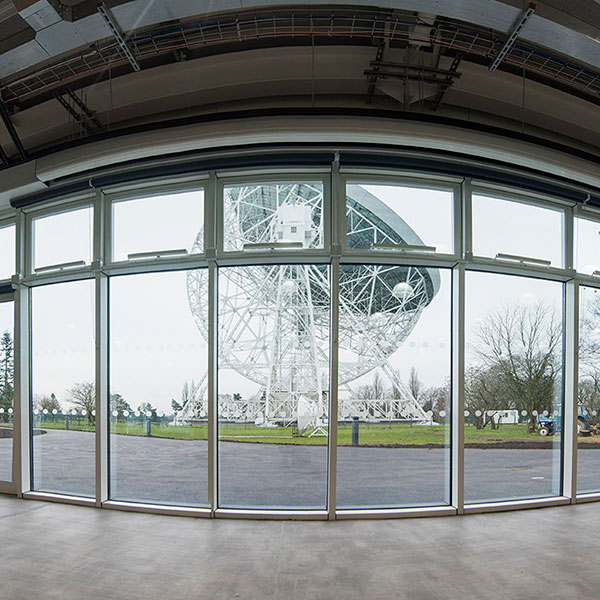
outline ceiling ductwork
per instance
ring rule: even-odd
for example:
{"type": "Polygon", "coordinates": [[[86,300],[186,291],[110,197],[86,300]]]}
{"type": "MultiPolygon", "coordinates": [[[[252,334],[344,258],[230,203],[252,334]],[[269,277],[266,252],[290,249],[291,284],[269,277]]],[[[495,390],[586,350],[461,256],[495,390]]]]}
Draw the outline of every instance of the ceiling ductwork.
{"type": "Polygon", "coordinates": [[[16,9],[18,13],[34,31],[38,32],[61,21],[62,17],[48,0],[14,0],[16,9]]]}
{"type": "MultiPolygon", "coordinates": [[[[97,0],[13,0],[16,12],[34,33],[36,38],[0,55],[0,78],[4,78],[75,49],[82,49],[111,35],[97,11],[97,0]]],[[[379,0],[377,6],[390,10],[397,8],[470,22],[505,34],[510,31],[521,12],[519,8],[497,0],[465,0],[459,3],[449,0],[379,0]]],[[[214,11],[215,3],[210,0],[171,0],[167,2],[149,2],[145,0],[114,0],[106,2],[123,32],[129,33],[158,24],[196,17],[202,18],[214,11]]],[[[545,10],[538,10],[521,34],[522,38],[573,57],[590,65],[600,68],[600,42],[587,32],[583,34],[542,16],[545,10]]],[[[219,10],[246,10],[265,6],[265,1],[246,0],[242,3],[227,0],[218,3],[219,10]]],[[[357,8],[369,6],[361,0],[329,1],[332,9],[343,4],[357,8]]],[[[286,0],[270,0],[269,7],[290,6],[286,0]]],[[[553,7],[549,8],[551,15],[564,14],[553,7]]],[[[322,9],[323,4],[315,3],[314,9],[322,9]]]]}
{"type": "MultiPolygon", "coordinates": [[[[16,9],[22,17],[26,19],[34,29],[38,30],[30,20],[31,15],[38,15],[33,20],[39,19],[46,26],[52,25],[55,22],[62,20],[69,22],[74,22],[96,13],[98,4],[98,0],[13,0],[16,9]]],[[[104,3],[110,8],[127,2],[130,0],[108,0],[104,3]]]]}
{"type": "MultiPolygon", "coordinates": [[[[600,102],[600,34],[594,37],[558,23],[565,6],[554,0],[552,6],[541,4],[524,19],[523,3],[516,0],[379,0],[377,8],[356,0],[291,5],[283,0],[243,0],[224,0],[217,5],[223,12],[210,12],[217,3],[207,0],[104,0],[0,0],[0,45],[0,99],[4,104],[4,127],[0,127],[0,148],[7,154],[1,161],[7,166],[82,138],[113,135],[114,131],[182,118],[194,118],[211,113],[297,106],[355,108],[415,113],[502,128],[523,135],[531,135],[599,155],[600,123],[597,115],[600,102]]],[[[579,16],[569,15],[578,24],[579,16]]]]}

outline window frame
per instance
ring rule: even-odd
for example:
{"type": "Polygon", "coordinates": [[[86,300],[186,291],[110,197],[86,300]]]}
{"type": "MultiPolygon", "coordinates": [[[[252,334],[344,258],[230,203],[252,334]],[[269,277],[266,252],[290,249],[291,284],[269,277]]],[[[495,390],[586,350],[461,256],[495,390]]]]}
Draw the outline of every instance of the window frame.
{"type": "MultiPolygon", "coordinates": [[[[473,263],[483,265],[485,269],[495,265],[502,267],[514,265],[541,275],[543,273],[555,274],[568,272],[571,277],[573,252],[572,209],[575,203],[559,198],[554,198],[521,190],[517,191],[513,188],[478,182],[471,182],[466,200],[469,219],[469,229],[468,233],[471,252],[470,258],[473,263]],[[561,216],[561,245],[560,249],[561,265],[556,265],[551,264],[547,265],[525,262],[521,263],[517,261],[476,254],[474,247],[473,202],[473,196],[481,196],[496,200],[535,207],[558,212],[561,216]]],[[[533,261],[544,260],[537,257],[523,257],[533,259],[533,261]]],[[[497,254],[504,252],[498,249],[497,254]]]]}
{"type": "MultiPolygon", "coordinates": [[[[95,502],[95,497],[77,495],[66,492],[53,492],[34,489],[35,461],[33,428],[35,424],[34,413],[34,397],[35,393],[34,380],[34,363],[33,300],[33,291],[38,288],[84,281],[90,281],[94,296],[97,299],[96,286],[96,279],[93,273],[77,273],[75,277],[54,280],[40,280],[25,288],[27,299],[27,317],[28,328],[27,353],[21,356],[21,366],[25,358],[28,383],[27,397],[19,399],[21,410],[27,410],[27,417],[22,420],[21,432],[23,436],[23,425],[27,427],[27,435],[29,460],[27,468],[28,480],[21,483],[31,497],[41,496],[54,497],[61,497],[73,502],[87,504],[95,502]]],[[[101,332],[97,331],[98,313],[97,301],[95,302],[91,321],[94,328],[93,368],[94,378],[94,387],[98,390],[97,369],[97,357],[101,332]]],[[[97,439],[100,430],[102,414],[98,412],[98,401],[96,401],[95,430],[94,435],[97,439]]],[[[96,471],[93,478],[97,479],[96,471]]],[[[97,452],[97,444],[94,451],[97,452]]],[[[97,462],[97,455],[94,460],[97,462]]]]}
{"type": "MultiPolygon", "coordinates": [[[[568,421],[572,410],[569,404],[569,399],[573,393],[572,382],[569,377],[569,370],[572,364],[574,349],[573,342],[570,338],[570,326],[569,317],[575,316],[573,311],[569,312],[572,302],[569,292],[569,286],[573,281],[562,277],[551,277],[529,273],[523,269],[514,270],[475,268],[470,263],[465,268],[467,281],[469,273],[479,273],[498,276],[520,277],[524,279],[558,283],[561,287],[560,311],[561,349],[559,356],[561,371],[560,385],[555,391],[555,396],[560,393],[560,412],[565,426],[560,439],[558,451],[559,455],[557,460],[560,470],[557,483],[559,493],[547,496],[516,498],[492,500],[483,500],[468,501],[463,497],[464,513],[488,512],[495,507],[509,509],[521,507],[525,505],[540,506],[565,503],[564,493],[568,485],[568,480],[576,469],[567,459],[568,455],[568,448],[573,442],[567,429],[568,421]]],[[[465,280],[465,296],[464,300],[465,326],[460,335],[462,339],[465,369],[463,373],[463,389],[465,375],[468,363],[466,356],[467,342],[467,329],[466,324],[470,318],[466,310],[468,287],[465,280]]],[[[460,415],[463,422],[463,440],[464,438],[464,415],[460,415]]],[[[466,470],[463,464],[463,482],[465,478],[466,470]]],[[[577,375],[575,374],[575,391],[577,375]]],[[[553,454],[556,448],[551,448],[553,454]]]]}
{"type": "MultiPolygon", "coordinates": [[[[578,219],[596,224],[600,231],[600,209],[590,207],[583,205],[576,205],[573,210],[573,269],[579,279],[585,282],[585,286],[594,286],[594,283],[600,283],[600,274],[596,275],[582,272],[577,269],[578,255],[578,240],[576,222],[578,219]]],[[[600,243],[598,252],[600,253],[600,243]]]]}
{"type": "Polygon", "coordinates": [[[217,197],[216,210],[216,257],[229,261],[251,257],[263,257],[284,263],[289,260],[293,262],[306,262],[306,258],[330,256],[332,243],[332,210],[330,170],[318,169],[261,170],[250,170],[246,172],[216,172],[216,193],[217,197]],[[253,185],[297,184],[321,183],[323,192],[322,218],[323,228],[323,248],[294,248],[243,250],[225,250],[224,213],[225,188],[253,185]]]}
{"type": "MultiPolygon", "coordinates": [[[[126,267],[138,264],[150,267],[172,262],[177,262],[182,264],[193,263],[199,259],[205,258],[207,254],[207,225],[210,221],[210,211],[207,207],[208,203],[207,198],[209,175],[204,174],[158,182],[154,181],[146,181],[139,184],[129,184],[125,186],[118,186],[108,187],[101,190],[104,214],[104,251],[103,264],[107,267],[126,267]],[[192,192],[203,191],[203,204],[202,211],[203,217],[204,245],[203,252],[178,256],[151,257],[143,260],[127,259],[120,261],[113,260],[114,246],[114,205],[119,203],[146,199],[162,195],[166,196],[192,192]]],[[[157,248],[157,252],[166,248],[157,248]]]]}
{"type": "Polygon", "coordinates": [[[19,400],[17,394],[18,361],[16,356],[17,352],[16,335],[16,300],[14,292],[13,293],[0,294],[0,304],[12,303],[13,347],[14,380],[13,385],[14,392],[13,405],[13,427],[12,450],[11,481],[6,481],[0,480],[0,493],[4,493],[13,494],[17,493],[18,481],[18,463],[20,440],[20,432],[18,414],[18,406],[19,400]]]}
{"type": "Polygon", "coordinates": [[[13,273],[9,277],[4,279],[0,278],[0,283],[7,283],[11,282],[13,278],[17,273],[18,269],[17,264],[17,220],[13,217],[0,219],[0,230],[10,227],[14,227],[14,236],[15,240],[14,251],[14,257],[15,259],[13,267],[13,273]]]}
{"type": "Polygon", "coordinates": [[[369,255],[393,257],[402,261],[414,259],[418,260],[437,259],[455,261],[459,259],[462,253],[462,193],[460,179],[450,178],[419,176],[415,174],[396,176],[388,172],[382,173],[357,169],[344,169],[341,173],[340,183],[341,187],[339,201],[344,203],[338,208],[339,232],[343,256],[352,257],[354,261],[361,257],[369,255]],[[450,240],[454,251],[449,253],[435,252],[422,252],[416,251],[404,252],[399,249],[349,249],[347,245],[346,216],[346,191],[348,185],[359,185],[363,186],[376,185],[395,187],[413,188],[426,190],[448,192],[452,194],[450,213],[453,220],[451,228],[450,240]]]}
{"type": "MultiPolygon", "coordinates": [[[[45,204],[41,207],[35,207],[30,210],[24,210],[25,216],[26,238],[23,274],[25,281],[47,280],[50,284],[56,277],[58,280],[69,279],[72,274],[77,278],[86,278],[95,265],[95,225],[97,217],[95,207],[96,192],[92,191],[84,194],[80,194],[57,201],[45,204]],[[59,269],[42,272],[35,272],[35,220],[56,216],[87,208],[91,208],[92,226],[90,238],[90,263],[77,267],[69,268],[65,270],[59,269]]],[[[49,264],[37,268],[50,267],[54,265],[49,264]]]]}
{"type": "MultiPolygon", "coordinates": [[[[214,331],[216,270],[218,266],[306,263],[329,265],[332,283],[340,264],[386,264],[452,268],[452,412],[461,405],[461,359],[464,369],[464,308],[464,270],[531,277],[565,283],[567,307],[572,306],[568,290],[581,284],[600,287],[599,279],[573,271],[574,239],[573,215],[600,222],[600,209],[589,208],[561,198],[487,181],[386,168],[362,167],[340,168],[337,157],[330,167],[311,167],[227,169],[198,173],[192,176],[146,180],[94,189],[18,210],[16,218],[4,216],[0,224],[16,222],[16,272],[22,276],[13,280],[15,307],[15,338],[31,334],[26,297],[32,287],[54,283],[96,278],[96,334],[100,340],[96,349],[96,384],[99,389],[101,379],[108,376],[104,355],[107,351],[106,288],[111,275],[128,274],[208,267],[213,311],[209,316],[214,331]],[[439,183],[442,190],[454,189],[453,254],[406,252],[379,250],[350,251],[345,248],[345,184],[358,180],[365,185],[386,184],[434,189],[433,182],[439,183]],[[322,181],[323,187],[323,249],[288,249],[224,252],[222,228],[224,185],[236,185],[236,178],[240,184],[322,181]],[[190,181],[204,188],[204,254],[118,262],[108,261],[112,248],[112,198],[123,195],[125,201],[147,197],[152,189],[172,193],[180,185],[187,191],[198,190],[190,181]],[[563,213],[561,267],[506,262],[469,254],[472,239],[471,202],[473,193],[514,202],[548,208],[563,213]],[[32,270],[33,248],[32,218],[76,210],[81,205],[93,207],[93,263],[84,268],[36,274],[32,270]]],[[[461,463],[461,415],[453,414],[451,438],[452,453],[451,486],[452,506],[440,507],[340,510],[335,506],[335,490],[331,491],[331,482],[335,480],[336,430],[330,426],[329,493],[331,502],[325,511],[281,511],[220,509],[213,499],[210,509],[189,509],[185,507],[152,505],[108,500],[102,489],[102,481],[106,476],[107,457],[99,437],[107,434],[108,426],[97,419],[96,471],[97,495],[95,499],[70,497],[32,492],[27,487],[27,467],[18,459],[13,462],[17,491],[28,497],[56,498],[65,502],[171,514],[192,514],[196,516],[238,516],[262,518],[284,518],[288,515],[305,519],[395,517],[469,513],[563,504],[578,501],[600,500],[600,493],[582,494],[568,490],[568,477],[576,477],[576,436],[572,473],[566,468],[568,457],[566,452],[562,476],[566,491],[564,497],[465,505],[461,495],[462,480],[461,463]]],[[[576,383],[567,383],[568,366],[577,348],[571,342],[562,344],[565,355],[563,366],[566,394],[563,399],[567,419],[567,401],[576,391],[576,383]]],[[[20,384],[29,399],[25,378],[31,373],[27,340],[22,340],[20,363],[15,366],[15,380],[20,369],[20,384]]],[[[214,485],[216,480],[215,451],[209,447],[209,477],[214,485]]],[[[14,444],[27,444],[22,425],[15,434],[14,444]]],[[[565,308],[563,326],[577,318],[565,308]]],[[[15,397],[15,417],[24,404],[15,397]]],[[[334,343],[330,341],[331,364],[335,363],[334,343]]],[[[27,450],[13,447],[20,457],[27,457],[27,450]]],[[[332,300],[332,323],[336,322],[335,309],[336,301],[332,300]]],[[[336,393],[330,392],[331,407],[337,400],[336,393]]],[[[22,423],[29,423],[28,416],[21,415],[22,423]]],[[[334,382],[334,366],[329,377],[334,382]]],[[[216,440],[213,423],[213,445],[216,440]]]]}

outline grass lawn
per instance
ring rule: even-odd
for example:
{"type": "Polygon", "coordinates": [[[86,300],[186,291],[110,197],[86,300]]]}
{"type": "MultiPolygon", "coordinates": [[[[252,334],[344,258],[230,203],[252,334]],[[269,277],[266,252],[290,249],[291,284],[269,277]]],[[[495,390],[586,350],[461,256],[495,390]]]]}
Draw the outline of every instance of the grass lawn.
{"type": "MultiPolygon", "coordinates": [[[[359,444],[367,446],[404,445],[443,445],[449,443],[449,427],[445,425],[426,426],[405,424],[369,423],[359,423],[359,444]]],[[[301,437],[294,435],[294,429],[278,427],[268,428],[260,428],[251,423],[246,424],[219,424],[219,439],[231,441],[286,444],[323,445],[328,442],[325,436],[301,437]]],[[[469,424],[465,428],[465,443],[489,445],[505,442],[524,443],[557,440],[558,436],[551,438],[542,438],[536,434],[527,434],[527,425],[514,425],[504,424],[497,430],[479,430],[469,424]]],[[[208,428],[204,422],[196,425],[176,426],[153,423],[151,431],[153,437],[192,440],[206,440],[208,436],[208,428]]],[[[137,422],[111,422],[111,433],[140,436],[146,436],[146,424],[137,422]]],[[[340,445],[351,445],[352,425],[341,423],[338,427],[338,441],[340,445]]],[[[36,422],[35,427],[46,429],[65,429],[64,420],[36,422]]],[[[93,431],[95,427],[82,421],[78,423],[71,421],[70,430],[93,431]]],[[[579,438],[586,443],[600,443],[600,436],[579,438]]]]}

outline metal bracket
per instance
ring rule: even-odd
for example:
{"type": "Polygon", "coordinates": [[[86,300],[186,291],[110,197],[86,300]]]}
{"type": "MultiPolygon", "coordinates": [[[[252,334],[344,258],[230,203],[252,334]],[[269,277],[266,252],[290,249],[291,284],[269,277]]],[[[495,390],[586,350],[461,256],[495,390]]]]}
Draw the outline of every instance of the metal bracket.
{"type": "MultiPolygon", "coordinates": [[[[11,120],[6,106],[3,100],[0,98],[0,116],[10,136],[12,141],[16,148],[22,161],[26,161],[28,157],[25,149],[21,141],[11,120]]],[[[3,151],[1,155],[3,161],[8,165],[8,158],[4,158],[6,156],[3,151]]]]}
{"type": "MultiPolygon", "coordinates": [[[[368,76],[368,81],[369,85],[365,101],[369,105],[372,101],[373,95],[375,90],[378,78],[379,67],[377,65],[373,70],[374,72],[368,76]]],[[[385,41],[382,40],[378,45],[376,55],[374,62],[379,63],[382,61],[384,52],[386,46],[385,41]]]]}
{"type": "Polygon", "coordinates": [[[75,94],[67,88],[66,93],[73,104],[70,104],[60,93],[55,93],[54,97],[77,122],[85,129],[87,133],[94,133],[95,130],[103,131],[104,127],[96,116],[95,112],[88,108],[82,100],[75,94]],[[77,110],[73,107],[75,106],[79,109],[77,110]]]}
{"type": "Polygon", "coordinates": [[[524,10],[513,26],[506,41],[503,46],[497,54],[489,68],[489,71],[495,71],[504,59],[508,53],[513,47],[523,28],[535,11],[536,5],[531,2],[526,10],[524,10]]]}
{"type": "Polygon", "coordinates": [[[449,70],[430,67],[400,63],[370,61],[371,68],[364,71],[364,75],[368,77],[374,77],[384,79],[390,78],[408,81],[419,81],[425,83],[445,85],[449,85],[448,80],[451,82],[461,77],[461,73],[449,70]]]}
{"type": "Polygon", "coordinates": [[[448,75],[446,79],[440,86],[440,88],[433,101],[433,111],[436,111],[440,104],[446,92],[449,88],[454,82],[453,76],[449,74],[451,74],[456,73],[459,65],[463,57],[463,53],[459,53],[455,55],[452,63],[448,70],[449,75],[448,75]]]}
{"type": "Polygon", "coordinates": [[[102,1],[98,6],[98,11],[109,29],[118,43],[122,51],[135,71],[140,71],[141,68],[128,45],[114,17],[105,4],[102,1]]]}

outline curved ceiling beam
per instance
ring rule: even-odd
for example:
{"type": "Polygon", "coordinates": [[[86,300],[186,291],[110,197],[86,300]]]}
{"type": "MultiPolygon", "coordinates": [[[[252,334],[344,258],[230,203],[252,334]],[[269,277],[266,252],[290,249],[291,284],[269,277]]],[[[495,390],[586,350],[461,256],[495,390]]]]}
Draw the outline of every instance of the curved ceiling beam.
{"type": "MultiPolygon", "coordinates": [[[[49,0],[14,0],[16,6],[24,6],[20,13],[36,25],[36,38],[0,55],[0,78],[5,78],[48,59],[109,37],[110,33],[100,15],[95,13],[73,22],[64,21],[49,0]],[[43,5],[44,10],[32,10],[43,5]]],[[[472,23],[507,34],[521,13],[520,9],[496,0],[378,0],[377,6],[389,9],[398,9],[432,14],[472,23]]],[[[125,33],[162,22],[206,16],[214,13],[215,3],[211,0],[172,0],[165,2],[135,0],[112,7],[112,12],[125,33]]],[[[521,38],[549,48],[600,69],[600,41],[535,13],[521,32],[521,38]]],[[[219,12],[265,8],[290,7],[289,1],[285,0],[221,0],[219,4],[219,12]]],[[[372,8],[372,3],[364,0],[329,0],[328,5],[362,6],[372,8]]],[[[304,7],[322,8],[323,4],[315,0],[300,3],[304,7]]]]}

